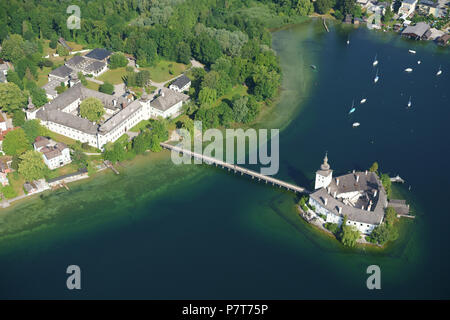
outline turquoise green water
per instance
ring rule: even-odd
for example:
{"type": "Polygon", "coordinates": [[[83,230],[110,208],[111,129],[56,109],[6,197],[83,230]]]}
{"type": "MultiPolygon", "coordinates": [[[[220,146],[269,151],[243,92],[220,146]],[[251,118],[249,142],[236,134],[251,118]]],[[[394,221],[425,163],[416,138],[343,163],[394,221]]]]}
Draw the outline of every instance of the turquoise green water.
{"type": "Polygon", "coordinates": [[[284,73],[282,98],[273,113],[265,117],[261,127],[283,128],[280,137],[280,171],[277,177],[309,187],[326,149],[336,174],[367,167],[377,159],[383,171],[401,175],[409,182],[395,190],[411,202],[418,217],[415,221],[401,221],[401,239],[384,251],[367,248],[348,249],[309,226],[298,217],[294,207],[297,198],[294,194],[207,166],[173,166],[167,154],[140,158],[135,165],[121,169],[121,175],[103,174],[90,181],[73,184],[70,191],[62,190],[20,204],[0,213],[0,298],[250,298],[258,299],[283,298],[448,298],[450,279],[447,273],[450,257],[446,247],[450,239],[446,226],[450,224],[449,212],[437,199],[445,199],[450,174],[446,168],[449,140],[445,124],[450,115],[448,95],[450,66],[448,53],[429,45],[407,42],[392,35],[332,27],[332,32],[326,34],[319,23],[309,23],[274,33],[274,46],[280,57],[284,73]],[[82,290],[75,292],[67,290],[65,268],[71,264],[80,265],[82,272],[82,290]],[[366,288],[366,267],[378,263],[382,272],[382,290],[374,292],[366,288]],[[347,115],[352,99],[359,100],[363,94],[369,101],[357,110],[350,119],[347,115]],[[375,72],[371,63],[376,52],[380,61],[380,81],[375,87],[372,81],[375,72]],[[420,57],[422,64],[409,76],[401,71],[420,57]],[[440,64],[445,73],[438,80],[434,75],[440,64]],[[405,109],[409,95],[413,95],[413,109],[405,109]],[[408,55],[407,48],[417,48],[417,57],[408,55]],[[362,123],[358,129],[350,128],[353,121],[362,123]],[[310,70],[310,63],[318,66],[317,73],[310,70]],[[348,48],[345,43],[349,34],[351,43],[348,48]]]}

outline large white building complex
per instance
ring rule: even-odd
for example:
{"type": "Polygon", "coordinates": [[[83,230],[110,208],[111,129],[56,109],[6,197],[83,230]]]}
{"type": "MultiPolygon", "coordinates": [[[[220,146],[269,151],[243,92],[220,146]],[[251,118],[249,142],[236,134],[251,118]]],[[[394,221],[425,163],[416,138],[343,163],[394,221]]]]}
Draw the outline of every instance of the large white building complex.
{"type": "Polygon", "coordinates": [[[130,129],[141,121],[160,116],[165,118],[179,114],[183,103],[189,99],[187,95],[167,89],[163,89],[162,94],[152,101],[150,101],[145,93],[141,99],[130,102],[124,98],[106,94],[86,88],[82,84],[78,82],[41,108],[37,109],[30,105],[26,111],[27,119],[40,119],[41,124],[45,126],[52,131],[101,149],[106,143],[115,141],[130,129]],[[79,107],[82,101],[89,97],[93,97],[98,99],[102,102],[106,112],[102,120],[98,123],[94,123],[84,118],[79,115],[79,107]]]}
{"type": "Polygon", "coordinates": [[[328,159],[326,155],[320,169],[316,172],[315,191],[310,195],[309,204],[314,207],[316,213],[326,217],[326,222],[341,224],[347,215],[347,224],[356,227],[362,234],[370,234],[375,227],[382,223],[388,202],[386,194],[381,182],[376,173],[366,171],[364,172],[355,172],[337,177],[333,178],[328,159]]]}

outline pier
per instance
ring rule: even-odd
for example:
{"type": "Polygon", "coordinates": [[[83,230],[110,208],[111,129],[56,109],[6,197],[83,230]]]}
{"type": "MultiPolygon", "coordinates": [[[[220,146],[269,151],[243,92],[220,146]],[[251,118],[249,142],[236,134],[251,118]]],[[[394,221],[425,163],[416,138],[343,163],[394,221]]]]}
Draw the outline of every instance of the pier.
{"type": "Polygon", "coordinates": [[[324,27],[325,28],[328,33],[329,31],[328,26],[327,26],[325,18],[322,18],[322,20],[324,27]]]}
{"type": "Polygon", "coordinates": [[[225,167],[229,171],[238,172],[242,175],[246,174],[245,175],[249,176],[253,179],[258,179],[258,181],[263,181],[266,183],[270,183],[274,186],[282,187],[288,190],[300,193],[310,193],[307,189],[275,178],[270,177],[234,164],[230,164],[226,162],[210,157],[200,154],[175,146],[165,143],[160,143],[161,147],[184,154],[188,155],[192,158],[202,160],[202,162],[211,165],[220,166],[225,169],[225,167]]]}
{"type": "Polygon", "coordinates": [[[119,175],[119,171],[116,169],[114,167],[110,161],[109,160],[105,160],[104,162],[105,166],[110,168],[115,174],[119,175]]]}
{"type": "Polygon", "coordinates": [[[406,181],[403,179],[398,175],[395,177],[391,177],[390,180],[392,182],[404,183],[406,181]]]}

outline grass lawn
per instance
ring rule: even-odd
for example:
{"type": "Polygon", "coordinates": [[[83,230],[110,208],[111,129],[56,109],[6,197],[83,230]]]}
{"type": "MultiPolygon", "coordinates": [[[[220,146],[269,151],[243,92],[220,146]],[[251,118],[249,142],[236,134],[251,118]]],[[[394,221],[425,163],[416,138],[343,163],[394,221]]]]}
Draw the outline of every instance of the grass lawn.
{"type": "Polygon", "coordinates": [[[9,180],[10,185],[12,186],[16,194],[16,196],[20,196],[20,195],[24,194],[23,185],[25,182],[24,178],[20,175],[19,174],[9,173],[7,176],[9,180]]]}
{"type": "Polygon", "coordinates": [[[141,121],[129,130],[129,131],[134,132],[140,132],[141,130],[146,128],[146,126],[151,122],[148,120],[143,120],[141,121]]]}
{"type": "Polygon", "coordinates": [[[65,143],[66,145],[70,145],[75,144],[76,140],[70,138],[60,134],[54,132],[49,130],[47,130],[46,135],[48,135],[51,139],[56,141],[59,142],[65,143]]]}
{"type": "Polygon", "coordinates": [[[98,91],[100,86],[99,84],[92,81],[87,80],[87,83],[86,88],[88,88],[92,90],[98,91]]]}
{"type": "Polygon", "coordinates": [[[51,176],[56,178],[57,177],[68,174],[73,173],[78,171],[78,167],[74,164],[70,163],[62,167],[60,167],[52,171],[51,176]]]}
{"type": "Polygon", "coordinates": [[[49,67],[43,67],[43,69],[38,69],[38,78],[37,83],[38,87],[42,87],[44,85],[48,82],[48,74],[53,70],[49,67]]]}
{"type": "Polygon", "coordinates": [[[104,82],[106,81],[114,85],[123,83],[123,82],[122,78],[127,74],[126,69],[124,66],[123,68],[111,69],[107,71],[98,77],[96,78],[99,80],[104,82]]]}
{"type": "Polygon", "coordinates": [[[161,83],[166,81],[179,75],[185,71],[190,65],[186,65],[179,63],[165,60],[161,60],[154,66],[142,68],[139,68],[139,70],[148,70],[150,73],[150,77],[153,82],[161,83]],[[172,71],[172,74],[169,72],[172,71]]]}
{"type": "Polygon", "coordinates": [[[247,94],[247,87],[243,85],[237,85],[230,90],[230,92],[220,97],[219,98],[212,106],[213,107],[219,106],[222,101],[222,100],[226,99],[230,100],[236,95],[242,96],[246,96],[247,94]]]}

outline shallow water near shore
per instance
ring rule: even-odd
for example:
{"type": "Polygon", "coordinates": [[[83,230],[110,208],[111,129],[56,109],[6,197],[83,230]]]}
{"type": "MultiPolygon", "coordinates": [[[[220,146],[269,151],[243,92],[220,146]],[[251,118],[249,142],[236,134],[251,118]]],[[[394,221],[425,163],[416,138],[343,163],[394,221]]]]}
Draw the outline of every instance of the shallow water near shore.
{"type": "Polygon", "coordinates": [[[310,188],[315,172],[327,150],[334,175],[357,169],[364,170],[377,160],[382,170],[393,175],[400,174],[408,183],[395,187],[395,196],[406,198],[418,217],[414,220],[401,220],[401,238],[384,250],[368,247],[349,249],[307,224],[298,216],[295,207],[298,197],[291,193],[206,165],[174,166],[168,153],[140,157],[121,171],[120,175],[102,174],[89,181],[70,184],[70,191],[62,190],[23,202],[0,213],[0,298],[150,298],[159,299],[236,298],[270,299],[325,298],[450,298],[449,253],[445,246],[450,242],[450,234],[446,228],[450,222],[449,210],[439,202],[446,197],[450,175],[446,168],[449,140],[446,125],[449,118],[450,54],[431,45],[402,40],[395,35],[331,25],[331,33],[325,33],[319,20],[275,32],[273,36],[274,48],[279,54],[283,70],[282,97],[272,113],[265,115],[258,127],[283,128],[280,134],[280,171],[276,177],[310,188]],[[82,290],[75,292],[66,289],[66,267],[72,264],[78,264],[82,271],[82,290]],[[366,288],[366,267],[372,264],[380,265],[382,274],[382,291],[371,291],[366,288]],[[372,81],[376,71],[371,65],[376,53],[378,57],[380,80],[375,86],[372,81]],[[357,110],[350,118],[347,114],[354,98],[357,110]],[[445,73],[439,78],[434,76],[440,64],[445,73]],[[414,107],[406,110],[406,104],[411,94],[414,107]],[[408,54],[407,48],[416,48],[417,56],[408,54]],[[415,68],[412,74],[402,72],[408,66],[415,68]],[[367,104],[357,105],[362,96],[367,98],[367,104]],[[359,121],[362,125],[354,130],[350,124],[359,121]],[[317,72],[310,68],[311,64],[317,65],[317,72]]]}

